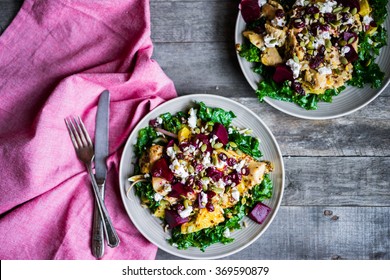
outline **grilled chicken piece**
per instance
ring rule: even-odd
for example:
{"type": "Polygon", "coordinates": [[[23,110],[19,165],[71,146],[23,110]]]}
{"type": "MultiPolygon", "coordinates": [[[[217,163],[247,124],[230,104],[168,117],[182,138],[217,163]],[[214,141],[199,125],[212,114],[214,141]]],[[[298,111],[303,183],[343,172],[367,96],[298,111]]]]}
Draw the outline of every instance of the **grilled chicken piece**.
{"type": "Polygon", "coordinates": [[[275,47],[271,48],[266,48],[261,55],[261,62],[265,65],[270,66],[274,66],[279,64],[283,62],[283,60],[275,47]]]}
{"type": "Polygon", "coordinates": [[[264,47],[264,41],[263,36],[252,31],[244,31],[243,34],[244,37],[248,38],[250,42],[258,48],[260,49],[264,47]]]}
{"type": "Polygon", "coordinates": [[[214,211],[210,212],[205,208],[200,209],[195,219],[181,225],[181,234],[185,234],[198,231],[202,229],[212,227],[224,221],[224,217],[222,208],[218,205],[215,205],[214,211]]]}
{"type": "Polygon", "coordinates": [[[163,146],[159,145],[153,144],[149,149],[143,153],[140,159],[140,163],[141,173],[144,174],[150,173],[152,165],[159,159],[162,157],[163,153],[163,146]]]}

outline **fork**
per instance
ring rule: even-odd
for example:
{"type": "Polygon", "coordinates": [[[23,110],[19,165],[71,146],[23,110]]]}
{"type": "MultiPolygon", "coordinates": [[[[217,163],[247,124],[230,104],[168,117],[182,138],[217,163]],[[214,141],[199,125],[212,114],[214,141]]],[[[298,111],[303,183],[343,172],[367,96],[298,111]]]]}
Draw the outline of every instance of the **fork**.
{"type": "Polygon", "coordinates": [[[90,137],[79,115],[77,118],[73,117],[69,117],[64,119],[66,125],[71,139],[77,155],[78,159],[86,165],[89,174],[92,182],[93,191],[98,208],[99,213],[101,218],[103,222],[103,228],[107,242],[107,245],[113,248],[114,247],[118,246],[120,241],[116,231],[112,223],[111,219],[104,203],[100,196],[96,180],[94,175],[92,171],[92,161],[94,157],[94,151],[92,142],[90,137]]]}

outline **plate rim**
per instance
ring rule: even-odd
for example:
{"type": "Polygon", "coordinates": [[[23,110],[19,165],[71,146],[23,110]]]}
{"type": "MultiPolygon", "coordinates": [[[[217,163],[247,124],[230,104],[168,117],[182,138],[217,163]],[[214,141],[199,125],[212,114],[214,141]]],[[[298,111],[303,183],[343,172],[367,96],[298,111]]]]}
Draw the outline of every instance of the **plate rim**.
{"type": "MultiPolygon", "coordinates": [[[[284,109],[277,105],[272,98],[268,97],[264,98],[265,102],[273,107],[278,110],[284,113],[298,118],[312,120],[326,120],[333,119],[345,116],[353,113],[361,109],[366,106],[377,98],[388,86],[390,82],[390,74],[388,77],[384,79],[383,83],[381,87],[377,92],[377,93],[370,98],[361,105],[355,108],[339,114],[328,116],[319,117],[313,116],[305,116],[298,113],[294,113],[284,109]]],[[[249,84],[255,92],[258,89],[257,85],[254,85],[248,75],[244,70],[244,66],[243,65],[244,59],[239,56],[237,51],[236,54],[241,71],[249,84]]],[[[236,18],[235,31],[235,44],[238,44],[238,37],[240,33],[241,35],[241,30],[238,30],[239,22],[242,18],[240,9],[236,18]]],[[[294,103],[288,102],[298,107],[300,107],[294,103]]],[[[390,42],[389,42],[387,47],[390,47],[390,42]]],[[[258,74],[256,74],[259,75],[262,80],[262,76],[258,74]]],[[[390,18],[386,19],[390,21],[390,18]]]]}
{"type": "Polygon", "coordinates": [[[255,242],[268,228],[273,221],[277,214],[281,205],[285,186],[285,170],[282,151],[281,153],[279,145],[269,127],[251,110],[242,104],[236,101],[226,97],[207,94],[191,94],[177,97],[162,103],[157,106],[138,121],[136,126],[132,130],[126,140],[122,153],[120,162],[118,175],[119,179],[119,190],[123,205],[130,220],[135,227],[142,235],[145,238],[159,249],[175,256],[187,259],[218,259],[232,255],[246,248],[255,242]],[[156,109],[162,106],[169,106],[169,104],[182,101],[187,102],[193,101],[194,98],[202,98],[206,100],[209,98],[213,98],[226,101],[232,103],[236,106],[240,107],[255,117],[261,124],[265,130],[266,130],[275,146],[280,163],[281,169],[281,188],[279,196],[276,199],[275,209],[262,231],[249,241],[242,246],[238,248],[228,252],[212,256],[198,257],[190,256],[180,252],[185,252],[185,250],[175,251],[174,247],[162,248],[147,235],[133,219],[132,216],[125,203],[127,196],[123,194],[125,186],[121,179],[121,175],[124,171],[124,152],[132,144],[130,140],[134,134],[138,132],[141,127],[141,122],[146,119],[150,118],[156,109]]]}

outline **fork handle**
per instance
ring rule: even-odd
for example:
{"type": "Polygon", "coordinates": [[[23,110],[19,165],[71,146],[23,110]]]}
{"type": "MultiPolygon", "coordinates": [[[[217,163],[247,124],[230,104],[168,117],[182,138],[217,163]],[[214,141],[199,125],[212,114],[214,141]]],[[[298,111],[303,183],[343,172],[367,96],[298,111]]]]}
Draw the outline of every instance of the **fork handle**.
{"type": "MultiPolygon", "coordinates": [[[[103,257],[104,253],[104,236],[103,225],[98,208],[97,202],[95,201],[94,205],[93,218],[92,239],[91,250],[92,248],[92,253],[95,257],[99,259],[103,257]]],[[[101,183],[98,179],[97,181],[98,189],[99,190],[99,194],[104,202],[105,183],[104,180],[101,183]]]]}
{"type": "Polygon", "coordinates": [[[98,207],[99,213],[102,219],[102,223],[104,232],[107,240],[107,245],[113,248],[114,247],[118,246],[120,241],[116,231],[112,223],[111,219],[103,201],[100,195],[99,194],[98,186],[94,175],[92,171],[91,164],[92,163],[87,163],[86,166],[92,182],[94,196],[98,207]]]}

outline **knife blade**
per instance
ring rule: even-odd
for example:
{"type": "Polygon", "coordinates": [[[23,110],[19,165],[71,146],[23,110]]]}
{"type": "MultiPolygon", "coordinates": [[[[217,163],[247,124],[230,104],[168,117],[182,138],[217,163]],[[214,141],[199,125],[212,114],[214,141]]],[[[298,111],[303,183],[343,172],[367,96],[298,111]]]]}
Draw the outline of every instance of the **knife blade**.
{"type": "MultiPolygon", "coordinates": [[[[100,94],[96,118],[95,133],[95,155],[94,159],[95,167],[95,177],[101,197],[104,199],[105,183],[107,172],[106,159],[108,155],[109,118],[109,103],[110,95],[107,89],[100,94]]],[[[103,257],[104,253],[104,237],[102,221],[100,217],[96,203],[95,204],[93,218],[92,248],[93,255],[97,258],[103,257]]]]}

